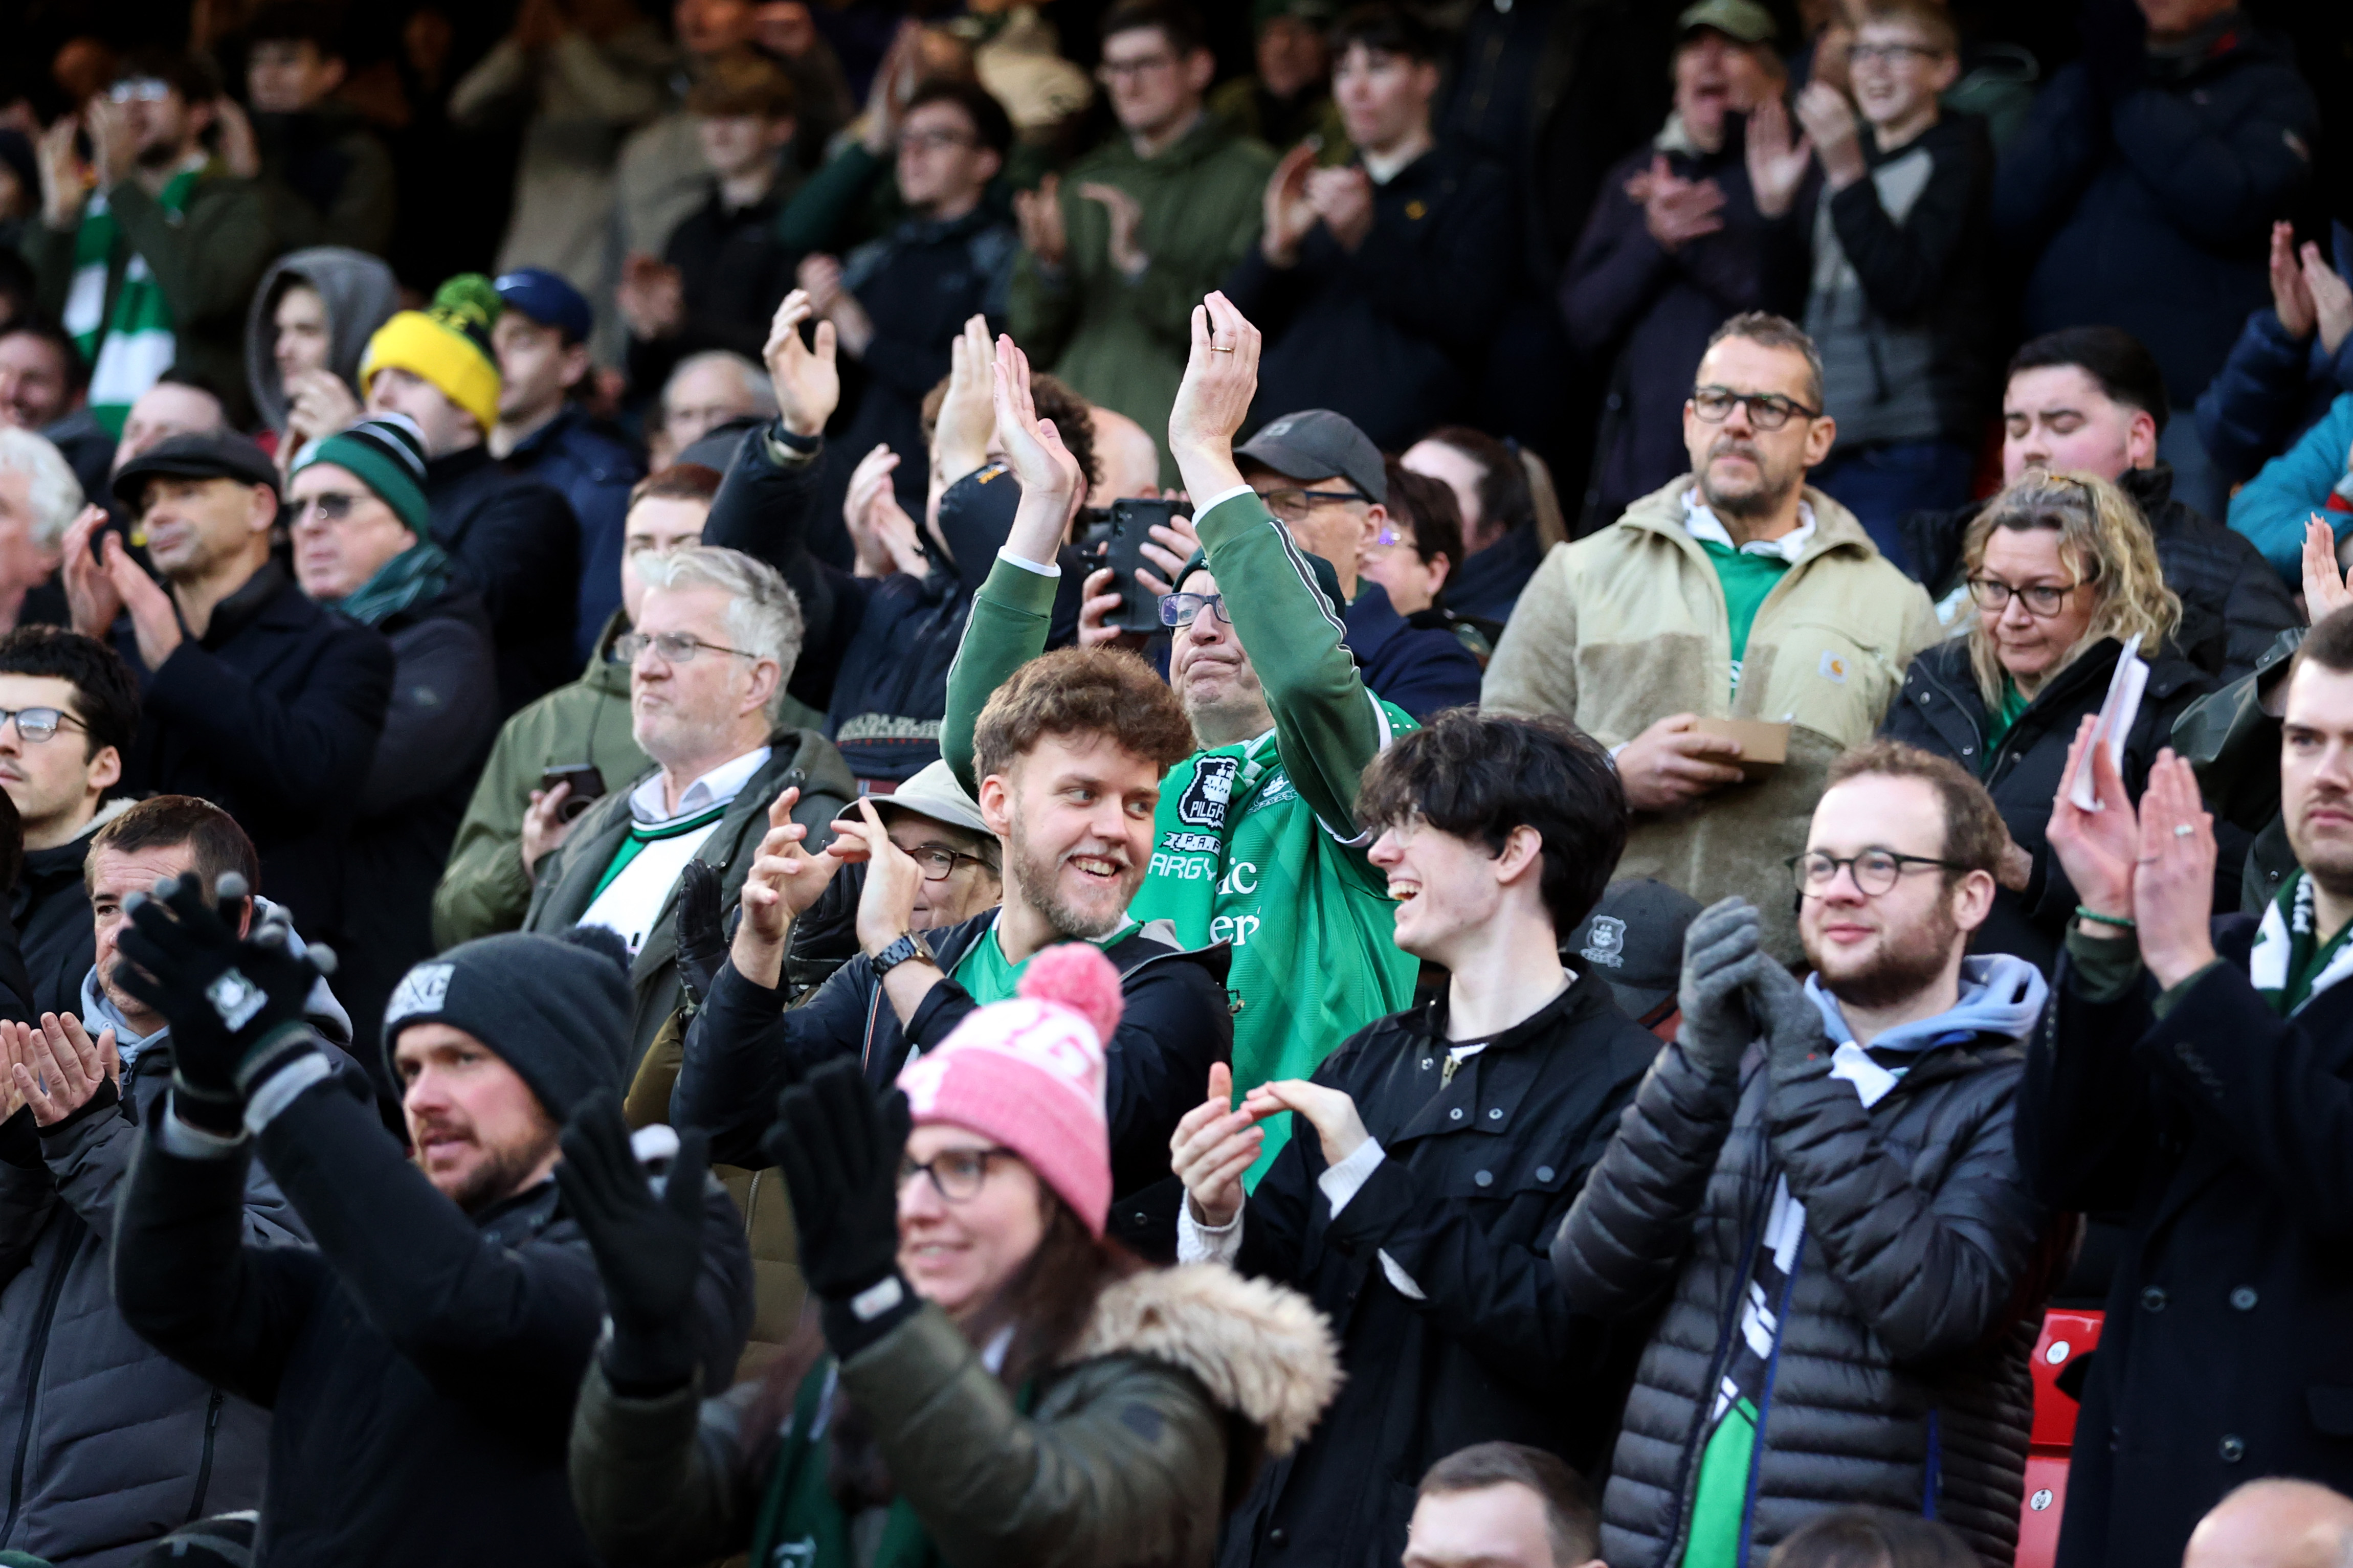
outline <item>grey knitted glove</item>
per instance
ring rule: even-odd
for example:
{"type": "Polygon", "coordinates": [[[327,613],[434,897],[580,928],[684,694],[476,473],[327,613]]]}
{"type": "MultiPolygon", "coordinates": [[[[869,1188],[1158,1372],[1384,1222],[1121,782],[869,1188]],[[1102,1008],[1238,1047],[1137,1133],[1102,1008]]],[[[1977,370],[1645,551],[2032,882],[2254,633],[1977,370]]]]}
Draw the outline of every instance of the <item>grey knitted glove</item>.
{"type": "Polygon", "coordinates": [[[1760,963],[1770,964],[1759,952],[1758,917],[1753,906],[1737,896],[1724,899],[1694,918],[1686,933],[1684,961],[1678,990],[1681,1018],[1678,1038],[1686,1054],[1713,1075],[1736,1075],[1741,1057],[1757,1033],[1746,999],[1752,974],[1760,963]]]}
{"type": "Polygon", "coordinates": [[[1757,966],[1750,984],[1749,1005],[1765,1024],[1770,1070],[1777,1080],[1789,1076],[1815,1058],[1827,1061],[1833,1050],[1820,1009],[1788,969],[1768,960],[1757,966]]]}

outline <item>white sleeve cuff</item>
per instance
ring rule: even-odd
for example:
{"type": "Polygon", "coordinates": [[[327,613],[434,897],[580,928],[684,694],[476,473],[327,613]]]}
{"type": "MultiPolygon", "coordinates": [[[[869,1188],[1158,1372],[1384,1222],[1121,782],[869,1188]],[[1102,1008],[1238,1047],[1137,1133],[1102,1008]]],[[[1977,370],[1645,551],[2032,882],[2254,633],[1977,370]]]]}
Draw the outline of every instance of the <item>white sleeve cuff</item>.
{"type": "Polygon", "coordinates": [[[1180,1199],[1177,1226],[1177,1261],[1181,1264],[1208,1262],[1230,1263],[1238,1256],[1242,1237],[1242,1226],[1246,1208],[1238,1210],[1233,1219],[1222,1226],[1211,1227],[1195,1218],[1190,1196],[1180,1199]]]}
{"type": "Polygon", "coordinates": [[[997,553],[1000,559],[1032,574],[1050,578],[1059,578],[1061,574],[1058,563],[1040,563],[1014,553],[1008,549],[1000,548],[997,553]]]}
{"type": "Polygon", "coordinates": [[[1362,1187],[1384,1159],[1384,1152],[1377,1140],[1368,1136],[1356,1151],[1337,1164],[1327,1168],[1317,1179],[1318,1187],[1329,1202],[1333,1216],[1336,1217],[1362,1187]]]}
{"type": "Polygon", "coordinates": [[[1196,519],[1208,513],[1225,502],[1241,495],[1253,493],[1253,488],[1246,483],[1232,487],[1209,498],[1205,501],[1197,503],[1195,513],[1196,519]]]}
{"type": "Polygon", "coordinates": [[[195,1160],[213,1160],[226,1158],[248,1140],[243,1131],[233,1137],[225,1137],[195,1127],[178,1117],[175,1110],[168,1109],[156,1130],[157,1143],[165,1152],[180,1158],[195,1160]]]}

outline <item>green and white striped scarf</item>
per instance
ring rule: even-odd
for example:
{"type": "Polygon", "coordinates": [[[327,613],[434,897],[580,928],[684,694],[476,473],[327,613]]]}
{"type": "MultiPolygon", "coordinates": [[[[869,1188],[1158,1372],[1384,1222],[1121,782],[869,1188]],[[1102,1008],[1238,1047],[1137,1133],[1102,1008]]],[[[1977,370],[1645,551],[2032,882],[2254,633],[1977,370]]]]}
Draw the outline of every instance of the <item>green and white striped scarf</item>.
{"type": "MultiPolygon", "coordinates": [[[[102,192],[91,195],[75,240],[75,268],[63,314],[63,323],[90,370],[88,406],[112,436],[120,437],[131,405],[171,367],[177,352],[171,310],[143,256],[134,251],[129,257],[110,310],[107,300],[110,268],[121,230],[102,192]]],[[[157,200],[174,222],[183,217],[202,170],[188,169],[171,179],[157,200]]]]}

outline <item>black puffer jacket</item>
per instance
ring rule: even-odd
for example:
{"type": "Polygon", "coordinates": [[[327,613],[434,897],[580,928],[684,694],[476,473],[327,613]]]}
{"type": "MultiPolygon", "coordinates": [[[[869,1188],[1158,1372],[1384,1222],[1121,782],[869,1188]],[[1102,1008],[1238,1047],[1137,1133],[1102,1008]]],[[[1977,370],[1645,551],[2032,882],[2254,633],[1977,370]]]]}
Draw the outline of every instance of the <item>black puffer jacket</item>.
{"type": "Polygon", "coordinates": [[[1772,1375],[1759,1411],[1759,1446],[1747,1521],[1750,1563],[1824,1508],[1850,1502],[1935,1516],[1957,1529],[1987,1563],[2007,1568],[2015,1545],[2032,1402],[2027,1362],[2038,1325],[2019,1305],[2044,1225],[2011,1145],[2024,1050],[2016,1040],[1984,1037],[1927,1050],[1872,1110],[1819,1058],[1777,1087],[1754,1050],[1738,1082],[1707,1075],[1676,1044],[1662,1053],[1554,1242],[1553,1261],[1574,1309],[1623,1321],[1672,1294],[1643,1357],[1626,1410],[1603,1507],[1602,1556],[1615,1568],[1668,1568],[1683,1554],[1707,1418],[1727,1357],[1738,1300],[1779,1170],[1805,1208],[1806,1226],[1772,1375]]]}
{"type": "MultiPolygon", "coordinates": [[[[2050,976],[2078,897],[2048,848],[2046,832],[2053,799],[2064,774],[2066,758],[2083,718],[2099,711],[2122,647],[2105,638],[2050,680],[1989,755],[1985,738],[1989,717],[1971,667],[1966,637],[1949,640],[1918,656],[1906,671],[1905,687],[1883,721],[1880,734],[1948,757],[1986,784],[2014,841],[2034,858],[2032,877],[2023,892],[1999,889],[1992,912],[1970,942],[1971,952],[2023,957],[2050,976]]],[[[2178,716],[2215,685],[2211,678],[2177,657],[2159,652],[2124,750],[2123,776],[2128,795],[2137,800],[2158,750],[2168,744],[2178,716]]],[[[2224,852],[2216,873],[2217,896],[2232,908],[2247,841],[2244,832],[2218,822],[2224,852]]]]}
{"type": "MultiPolygon", "coordinates": [[[[2116,482],[2136,501],[2151,529],[2166,584],[2182,599],[2183,618],[2172,643],[2190,662],[2226,682],[2246,673],[2263,656],[2279,632],[2302,624],[2288,589],[2252,541],[2172,498],[2172,468],[2162,461],[2149,468],[2127,470],[2116,482]]],[[[1984,503],[1976,502],[1953,511],[1909,513],[1900,525],[1908,557],[1905,567],[1938,599],[1959,585],[1963,538],[1984,503]]]]}

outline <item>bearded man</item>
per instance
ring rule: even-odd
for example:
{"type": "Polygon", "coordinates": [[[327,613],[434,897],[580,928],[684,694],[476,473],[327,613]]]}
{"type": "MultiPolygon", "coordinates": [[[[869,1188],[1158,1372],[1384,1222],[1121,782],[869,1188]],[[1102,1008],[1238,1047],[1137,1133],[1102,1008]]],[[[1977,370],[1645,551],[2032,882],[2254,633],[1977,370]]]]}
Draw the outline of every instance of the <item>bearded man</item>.
{"type": "MultiPolygon", "coordinates": [[[[1805,842],[1806,826],[1834,758],[1873,733],[1913,656],[1941,636],[1926,592],[1880,553],[1853,515],[1804,479],[1831,452],[1837,428],[1823,410],[1821,362],[1810,337],[1780,316],[1751,311],[1729,319],[1712,337],[1683,411],[1683,431],[1693,470],[1633,504],[1614,525],[1550,552],[1525,589],[1483,679],[1483,710],[1566,716],[1613,751],[1633,819],[1619,877],[1654,877],[1706,902],[1767,885],[1805,842]],[[1736,739],[1714,721],[1767,720],[1777,731],[1736,739]]],[[[1761,912],[1767,952],[1795,959],[1799,935],[1788,902],[1771,899],[1761,912]]]]}
{"type": "Polygon", "coordinates": [[[1677,1561],[1691,1568],[1753,1562],[1820,1512],[1852,1502],[1941,1519],[1989,1563],[2013,1556],[2032,1405],[2028,1360],[2040,1322],[2046,1221],[2013,1144],[2026,1051],[2048,993],[2038,970],[2013,956],[1964,957],[1969,936],[1989,911],[2006,831],[1986,790],[1951,760],[1881,740],[1840,757],[1790,872],[1811,976],[1802,986],[1760,949],[1757,911],[1727,898],[1695,919],[1686,937],[1680,1038],[1662,1053],[1553,1243],[1553,1264],[1573,1310],[1608,1321],[1655,1321],[1625,1412],[1603,1504],[1602,1557],[1611,1563],[1677,1561]]]}

